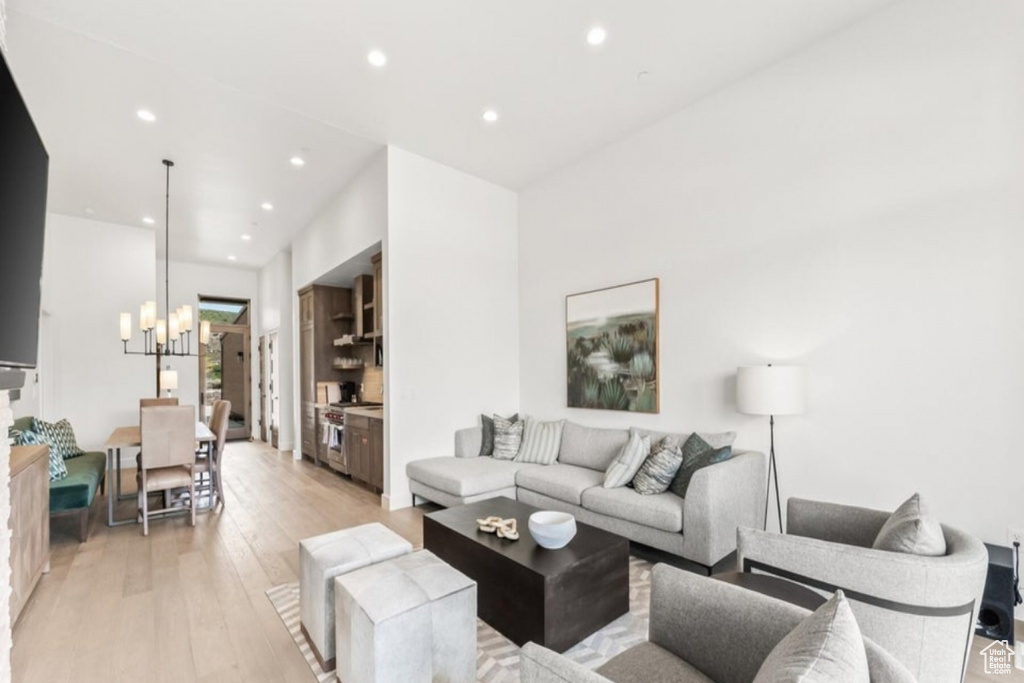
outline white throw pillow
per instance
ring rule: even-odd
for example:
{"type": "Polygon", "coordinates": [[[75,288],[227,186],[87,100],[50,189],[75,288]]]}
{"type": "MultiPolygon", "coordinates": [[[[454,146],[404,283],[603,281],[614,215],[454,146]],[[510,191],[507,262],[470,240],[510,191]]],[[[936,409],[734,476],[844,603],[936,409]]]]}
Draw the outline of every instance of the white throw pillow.
{"type": "Polygon", "coordinates": [[[604,488],[615,488],[624,486],[633,480],[643,463],[650,454],[651,446],[651,436],[641,436],[637,430],[631,428],[629,441],[624,445],[619,454],[607,469],[603,484],[604,488]]]}
{"type": "Polygon", "coordinates": [[[940,523],[929,511],[922,501],[919,494],[915,494],[896,509],[882,527],[873,544],[874,549],[924,556],[942,556],[946,554],[946,542],[940,523]]]}
{"type": "Polygon", "coordinates": [[[870,673],[863,638],[851,607],[840,590],[827,602],[800,623],[775,646],[763,663],[752,683],[870,683],[870,673]]]}
{"type": "Polygon", "coordinates": [[[516,462],[535,464],[550,465],[556,462],[560,450],[562,430],[565,420],[546,422],[539,421],[532,418],[526,418],[521,446],[518,454],[515,458],[516,462]]]}

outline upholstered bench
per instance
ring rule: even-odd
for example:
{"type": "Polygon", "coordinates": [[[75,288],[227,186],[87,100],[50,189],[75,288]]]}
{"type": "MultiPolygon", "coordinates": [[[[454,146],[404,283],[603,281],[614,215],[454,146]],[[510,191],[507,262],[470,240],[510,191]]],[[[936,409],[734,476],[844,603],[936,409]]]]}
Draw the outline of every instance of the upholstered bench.
{"type": "Polygon", "coordinates": [[[428,551],[422,550],[340,576],[335,579],[337,675],[344,683],[429,683],[433,681],[468,683],[476,680],[476,638],[477,590],[476,583],[428,551]]]}
{"type": "MultiPolygon", "coordinates": [[[[77,516],[79,525],[79,539],[83,542],[87,541],[88,527],[88,513],[97,492],[104,493],[106,465],[106,455],[101,452],[87,452],[82,455],[66,459],[64,463],[67,470],[67,477],[49,482],[49,499],[50,517],[77,516]]],[[[15,421],[13,428],[22,431],[31,431],[33,417],[23,417],[15,421]]]]}
{"type": "Polygon", "coordinates": [[[387,559],[410,553],[413,545],[380,523],[372,523],[304,539],[300,543],[300,610],[301,628],[324,672],[335,668],[335,618],[334,579],[338,576],[387,559]]]}

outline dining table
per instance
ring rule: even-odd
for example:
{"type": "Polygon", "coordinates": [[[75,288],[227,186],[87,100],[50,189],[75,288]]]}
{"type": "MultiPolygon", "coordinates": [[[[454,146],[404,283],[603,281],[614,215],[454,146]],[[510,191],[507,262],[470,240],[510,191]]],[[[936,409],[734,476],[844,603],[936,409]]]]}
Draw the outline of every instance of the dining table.
{"type": "MultiPolygon", "coordinates": [[[[137,493],[122,495],[121,490],[121,450],[129,448],[140,448],[142,444],[141,435],[141,427],[137,425],[117,427],[108,438],[105,444],[105,449],[107,457],[107,487],[108,519],[107,523],[109,527],[138,522],[138,515],[118,520],[114,518],[115,501],[137,499],[137,493]]],[[[205,423],[197,421],[195,427],[195,441],[201,444],[214,442],[217,438],[205,423]]]]}

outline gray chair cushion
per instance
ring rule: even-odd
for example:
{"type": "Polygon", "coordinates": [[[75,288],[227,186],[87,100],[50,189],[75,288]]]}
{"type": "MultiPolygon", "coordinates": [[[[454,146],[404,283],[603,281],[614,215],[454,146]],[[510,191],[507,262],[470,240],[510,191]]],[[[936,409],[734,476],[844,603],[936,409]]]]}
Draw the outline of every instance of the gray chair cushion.
{"type": "Polygon", "coordinates": [[[604,472],[615,459],[629,438],[629,431],[625,429],[602,429],[587,427],[566,421],[563,427],[558,462],[563,464],[579,466],[604,472]]]}
{"type": "Polygon", "coordinates": [[[417,460],[407,464],[406,473],[409,478],[451,495],[461,497],[477,495],[515,486],[515,475],[519,469],[530,466],[508,460],[496,460],[488,455],[475,458],[465,458],[443,457],[417,460]]]}
{"type": "Polygon", "coordinates": [[[872,545],[874,549],[925,556],[941,556],[946,554],[946,544],[944,534],[938,519],[932,516],[921,500],[919,494],[915,493],[912,497],[899,506],[885,522],[872,545]]]}
{"type": "Polygon", "coordinates": [[[830,600],[801,622],[774,647],[759,669],[753,683],[799,683],[805,681],[825,683],[869,683],[870,678],[868,662],[863,638],[852,610],[841,591],[837,591],[830,600]]]}
{"type": "Polygon", "coordinates": [[[678,532],[682,531],[684,500],[669,492],[644,496],[627,487],[608,489],[601,487],[594,487],[584,491],[581,500],[583,507],[592,511],[668,532],[678,532]]]}
{"type": "Polygon", "coordinates": [[[613,658],[596,670],[599,674],[616,683],[715,683],[691,665],[659,646],[646,641],[613,658]]]}
{"type": "Polygon", "coordinates": [[[575,505],[581,505],[583,491],[602,484],[604,474],[590,469],[568,465],[557,464],[555,465],[535,465],[523,468],[516,473],[515,480],[518,487],[546,495],[561,501],[575,505]]]}

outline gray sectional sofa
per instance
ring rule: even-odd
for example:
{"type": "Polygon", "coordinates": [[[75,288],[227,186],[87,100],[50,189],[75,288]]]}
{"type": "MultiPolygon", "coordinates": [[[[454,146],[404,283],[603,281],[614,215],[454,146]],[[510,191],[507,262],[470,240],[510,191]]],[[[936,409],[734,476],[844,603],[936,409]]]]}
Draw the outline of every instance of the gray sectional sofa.
{"type": "MultiPolygon", "coordinates": [[[[481,427],[459,430],[455,436],[455,457],[439,457],[409,462],[406,469],[412,495],[449,507],[500,496],[516,499],[532,506],[571,513],[580,521],[623,536],[631,540],[681,557],[709,568],[736,549],[737,526],[763,527],[767,464],[763,452],[736,451],[731,459],[699,470],[692,479],[685,500],[670,492],[644,496],[627,487],[604,489],[604,472],[629,438],[629,430],[590,428],[566,421],[563,428],[557,463],[550,465],[526,464],[480,456],[482,433],[481,427]]],[[[666,434],[650,432],[653,442],[666,434]]]]}

